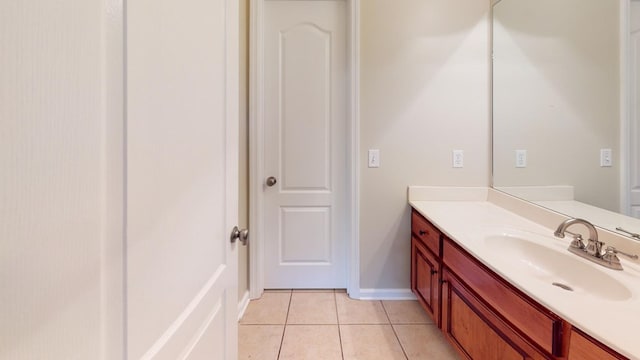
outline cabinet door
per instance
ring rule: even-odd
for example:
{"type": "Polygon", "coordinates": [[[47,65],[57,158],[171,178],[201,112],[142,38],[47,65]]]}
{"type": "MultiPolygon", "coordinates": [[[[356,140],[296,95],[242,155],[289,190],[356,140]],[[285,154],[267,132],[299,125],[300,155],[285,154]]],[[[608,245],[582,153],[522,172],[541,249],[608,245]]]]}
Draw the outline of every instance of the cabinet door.
{"type": "Polygon", "coordinates": [[[421,304],[437,325],[440,326],[439,312],[440,314],[439,291],[439,277],[440,263],[432,253],[424,247],[422,243],[416,238],[412,236],[412,269],[411,273],[412,277],[411,282],[413,291],[421,304]]]}
{"type": "Polygon", "coordinates": [[[563,321],[556,315],[527,297],[483,265],[449,239],[445,238],[443,249],[442,264],[473,292],[489,308],[494,309],[495,313],[531,344],[535,344],[542,351],[550,355],[561,356],[563,340],[561,335],[562,331],[563,321]]]}
{"type": "Polygon", "coordinates": [[[568,360],[609,360],[626,359],[626,358],[616,353],[580,331],[574,328],[571,330],[568,360]]]}
{"type": "Polygon", "coordinates": [[[442,298],[442,329],[447,339],[460,354],[463,358],[477,360],[487,360],[544,359],[548,358],[536,350],[519,336],[504,322],[485,305],[479,300],[456,278],[445,269],[443,273],[442,298]]]}

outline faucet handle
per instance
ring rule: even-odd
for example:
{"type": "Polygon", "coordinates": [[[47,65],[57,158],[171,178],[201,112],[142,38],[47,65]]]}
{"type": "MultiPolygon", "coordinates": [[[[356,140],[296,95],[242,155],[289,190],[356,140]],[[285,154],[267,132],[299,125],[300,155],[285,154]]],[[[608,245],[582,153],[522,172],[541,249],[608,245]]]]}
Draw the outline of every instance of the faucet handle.
{"type": "Polygon", "coordinates": [[[589,255],[597,257],[601,257],[605,254],[602,253],[602,245],[604,245],[604,243],[597,240],[591,239],[589,239],[585,250],[589,255]]]}
{"type": "Polygon", "coordinates": [[[613,254],[613,256],[617,258],[616,254],[621,254],[628,257],[632,259],[637,259],[640,257],[636,254],[630,254],[619,250],[612,246],[607,246],[604,256],[607,256],[607,254],[613,254]]]}
{"type": "Polygon", "coordinates": [[[617,256],[617,251],[614,247],[610,246],[607,246],[605,253],[602,257],[603,260],[611,264],[613,263],[618,264],[621,262],[617,256]]]}
{"type": "Polygon", "coordinates": [[[583,239],[581,235],[576,233],[573,233],[566,231],[565,232],[570,234],[573,238],[573,239],[570,244],[570,247],[575,248],[582,250],[583,250],[587,247],[586,246],[583,241],[583,239]]]}

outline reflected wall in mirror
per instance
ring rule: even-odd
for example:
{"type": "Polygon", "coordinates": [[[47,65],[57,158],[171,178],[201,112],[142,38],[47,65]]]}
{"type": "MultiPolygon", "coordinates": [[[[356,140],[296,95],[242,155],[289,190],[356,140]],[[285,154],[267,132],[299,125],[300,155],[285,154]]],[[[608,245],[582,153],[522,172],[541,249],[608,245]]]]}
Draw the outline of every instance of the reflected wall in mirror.
{"type": "MultiPolygon", "coordinates": [[[[636,101],[622,101],[637,81],[635,71],[627,71],[625,64],[630,64],[629,69],[637,68],[633,51],[627,51],[629,38],[633,41],[634,23],[626,20],[640,2],[625,0],[500,0],[493,4],[493,187],[575,217],[583,217],[602,227],[612,229],[622,227],[636,233],[640,233],[640,221],[617,213],[632,214],[634,178],[639,185],[637,148],[638,131],[635,122],[627,119],[627,112],[633,116],[636,101]]],[[[640,216],[640,202],[635,213],[640,216]]]]}

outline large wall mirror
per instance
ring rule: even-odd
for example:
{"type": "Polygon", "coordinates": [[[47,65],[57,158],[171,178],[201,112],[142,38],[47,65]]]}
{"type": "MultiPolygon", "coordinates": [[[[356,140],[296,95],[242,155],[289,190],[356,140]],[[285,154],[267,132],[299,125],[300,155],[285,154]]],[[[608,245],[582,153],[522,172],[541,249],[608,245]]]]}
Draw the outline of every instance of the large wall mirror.
{"type": "Polygon", "coordinates": [[[495,188],[571,216],[583,217],[602,227],[624,234],[623,230],[640,234],[640,189],[640,145],[640,133],[635,109],[639,96],[634,89],[640,86],[640,76],[634,71],[640,67],[640,34],[640,1],[625,0],[499,0],[493,6],[493,184],[495,188]]]}

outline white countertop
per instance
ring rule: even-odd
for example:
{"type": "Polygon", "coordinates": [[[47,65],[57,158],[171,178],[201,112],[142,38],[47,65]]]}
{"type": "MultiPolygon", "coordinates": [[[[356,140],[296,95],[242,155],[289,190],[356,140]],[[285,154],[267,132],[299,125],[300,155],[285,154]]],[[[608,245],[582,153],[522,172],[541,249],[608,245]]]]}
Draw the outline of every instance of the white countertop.
{"type": "MultiPolygon", "coordinates": [[[[640,322],[640,266],[620,257],[625,271],[617,271],[602,267],[601,271],[623,284],[631,292],[631,296],[624,300],[609,300],[579,291],[569,292],[532,277],[524,271],[520,271],[514,263],[501,260],[499,252],[485,244],[484,239],[485,235],[503,231],[529,233],[529,238],[539,242],[544,246],[565,251],[571,241],[567,238],[559,239],[553,237],[554,229],[550,229],[488,201],[475,198],[471,201],[465,201],[457,198],[452,201],[443,200],[439,198],[435,201],[427,200],[415,200],[410,191],[410,205],[428,219],[444,233],[484,264],[529,296],[573,325],[627,357],[640,360],[640,322]]],[[[601,266],[574,255],[578,260],[595,267],[601,266]]]]}

